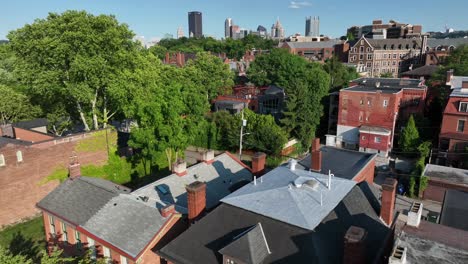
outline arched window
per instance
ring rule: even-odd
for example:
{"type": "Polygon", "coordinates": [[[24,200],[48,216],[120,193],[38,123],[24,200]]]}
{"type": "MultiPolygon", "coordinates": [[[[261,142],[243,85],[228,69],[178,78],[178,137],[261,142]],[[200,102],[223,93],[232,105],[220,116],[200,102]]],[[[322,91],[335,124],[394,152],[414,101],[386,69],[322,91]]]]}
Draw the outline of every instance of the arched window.
{"type": "Polygon", "coordinates": [[[450,46],[448,50],[450,51],[454,51],[455,47],[454,46],[450,46]]]}
{"type": "Polygon", "coordinates": [[[0,167],[7,165],[5,163],[5,159],[3,154],[0,154],[0,167]]]}
{"type": "Polygon", "coordinates": [[[385,51],[387,49],[387,45],[385,45],[383,47],[385,51]]]}
{"type": "Polygon", "coordinates": [[[398,46],[398,49],[402,50],[400,49],[402,49],[402,45],[400,43],[398,46]]]}
{"type": "Polygon", "coordinates": [[[392,50],[394,50],[394,44],[392,44],[391,47],[392,50]]]}
{"type": "Polygon", "coordinates": [[[23,156],[21,151],[19,149],[16,153],[17,158],[17,162],[23,162],[23,156]]]}
{"type": "Polygon", "coordinates": [[[370,52],[371,50],[371,48],[369,47],[367,47],[367,52],[370,52]]]}
{"type": "Polygon", "coordinates": [[[406,49],[409,49],[409,44],[406,44],[406,49]]]}

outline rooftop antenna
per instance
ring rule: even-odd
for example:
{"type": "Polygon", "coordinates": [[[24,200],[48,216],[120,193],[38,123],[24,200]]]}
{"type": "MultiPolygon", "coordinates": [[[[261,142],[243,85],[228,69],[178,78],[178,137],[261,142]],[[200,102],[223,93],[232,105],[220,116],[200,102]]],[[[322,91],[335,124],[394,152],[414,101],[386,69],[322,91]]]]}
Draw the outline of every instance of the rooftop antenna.
{"type": "Polygon", "coordinates": [[[328,181],[328,189],[331,190],[331,178],[334,177],[334,174],[331,173],[331,170],[329,170],[328,181]]]}

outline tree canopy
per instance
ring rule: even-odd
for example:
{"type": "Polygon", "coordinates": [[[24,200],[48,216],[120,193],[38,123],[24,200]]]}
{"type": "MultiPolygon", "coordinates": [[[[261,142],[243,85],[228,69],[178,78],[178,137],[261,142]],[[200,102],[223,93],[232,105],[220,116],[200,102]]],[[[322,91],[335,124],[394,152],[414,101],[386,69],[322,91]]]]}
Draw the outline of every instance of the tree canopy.
{"type": "Polygon", "coordinates": [[[286,102],[286,107],[281,124],[284,130],[291,136],[297,138],[301,142],[303,146],[308,147],[311,140],[315,135],[316,128],[323,113],[323,106],[321,103],[321,99],[328,94],[330,83],[330,76],[323,69],[321,65],[307,62],[304,58],[291,54],[286,49],[274,49],[268,54],[258,56],[249,69],[248,74],[251,80],[256,84],[260,86],[272,84],[284,88],[287,97],[286,102]]]}
{"type": "Polygon", "coordinates": [[[0,124],[4,124],[11,123],[30,118],[37,116],[40,112],[39,108],[34,106],[30,103],[29,98],[25,95],[21,93],[16,91],[12,88],[0,84],[0,124]]]}
{"type": "Polygon", "coordinates": [[[406,154],[411,154],[416,152],[420,141],[419,133],[416,127],[414,119],[412,115],[411,115],[404,129],[403,130],[399,140],[399,145],[402,151],[408,153],[406,154]]]}

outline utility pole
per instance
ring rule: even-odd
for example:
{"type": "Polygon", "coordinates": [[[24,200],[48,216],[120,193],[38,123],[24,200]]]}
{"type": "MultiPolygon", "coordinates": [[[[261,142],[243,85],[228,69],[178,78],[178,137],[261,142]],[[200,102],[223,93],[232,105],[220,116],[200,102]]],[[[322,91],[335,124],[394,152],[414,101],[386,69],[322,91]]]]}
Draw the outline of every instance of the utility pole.
{"type": "MultiPolygon", "coordinates": [[[[243,135],[244,137],[243,131],[243,127],[246,126],[247,122],[247,120],[244,120],[244,109],[242,109],[241,114],[241,125],[240,134],[239,151],[239,160],[242,160],[242,149],[243,135]]],[[[248,134],[250,133],[246,133],[246,135],[248,134]]]]}

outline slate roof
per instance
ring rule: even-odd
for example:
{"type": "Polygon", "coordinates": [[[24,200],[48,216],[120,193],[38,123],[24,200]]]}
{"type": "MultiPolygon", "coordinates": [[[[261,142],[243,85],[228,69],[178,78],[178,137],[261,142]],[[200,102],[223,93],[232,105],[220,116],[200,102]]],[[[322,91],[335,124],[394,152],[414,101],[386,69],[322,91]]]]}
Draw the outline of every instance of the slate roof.
{"type": "Polygon", "coordinates": [[[406,47],[408,44],[408,49],[413,49],[414,44],[415,45],[414,49],[420,49],[421,47],[421,39],[375,39],[365,38],[373,48],[378,49],[383,49],[386,47],[387,50],[391,50],[391,46],[394,45],[394,50],[398,49],[399,45],[401,45],[403,50],[407,48],[406,47]]]}
{"type": "Polygon", "coordinates": [[[435,65],[424,65],[424,66],[405,72],[404,72],[400,75],[405,76],[432,76],[439,68],[439,66],[435,65]]]}
{"type": "Polygon", "coordinates": [[[119,195],[119,194],[130,193],[130,189],[127,188],[102,179],[81,176],[75,179],[69,178],[46,196],[37,205],[38,207],[47,211],[51,212],[74,225],[83,225],[113,198],[119,195]]]}
{"type": "Polygon", "coordinates": [[[294,49],[314,49],[333,48],[335,45],[340,44],[344,42],[340,40],[327,40],[329,41],[311,42],[286,42],[286,44],[290,47],[294,49]]]}
{"type": "Polygon", "coordinates": [[[455,90],[455,89],[460,88],[462,87],[462,83],[468,81],[468,76],[453,76],[450,81],[451,87],[451,88],[455,90]]]}
{"type": "Polygon", "coordinates": [[[433,179],[435,179],[451,183],[468,185],[468,170],[461,169],[457,168],[443,166],[431,164],[427,164],[422,174],[433,179]]]}
{"type": "Polygon", "coordinates": [[[448,189],[445,193],[442,209],[441,213],[440,224],[463,230],[468,231],[468,193],[460,191],[448,189]]]}
{"type": "MultiPolygon", "coordinates": [[[[376,154],[365,153],[361,152],[328,146],[322,146],[320,150],[322,151],[322,155],[321,174],[328,174],[329,170],[337,177],[351,180],[363,169],[365,168],[368,163],[375,159],[376,154]]],[[[309,153],[305,158],[298,162],[299,168],[310,169],[311,165],[311,156],[309,153]]]]}
{"type": "Polygon", "coordinates": [[[452,46],[457,47],[461,45],[468,45],[468,38],[459,38],[443,39],[439,39],[429,38],[427,42],[427,46],[431,48],[435,48],[438,46],[445,46],[447,47],[452,46]]]}
{"type": "Polygon", "coordinates": [[[110,200],[82,226],[82,228],[124,251],[131,256],[135,258],[151,241],[167,220],[167,218],[162,217],[158,210],[144,202],[139,198],[135,196],[127,194],[121,194],[114,197],[110,200]]]}
{"type": "Polygon", "coordinates": [[[217,252],[231,243],[234,237],[249,229],[254,225],[261,223],[271,253],[265,258],[264,263],[343,263],[343,238],[348,228],[353,225],[364,228],[368,231],[366,242],[367,263],[377,258],[377,253],[383,246],[385,236],[391,231],[385,226],[367,201],[365,196],[358,186],[354,186],[331,212],[321,220],[320,224],[312,231],[282,222],[247,210],[223,203],[218,207],[170,243],[160,250],[159,254],[175,263],[187,264],[206,263],[221,263],[223,256],[217,252]]]}
{"type": "Polygon", "coordinates": [[[15,127],[26,129],[29,129],[46,126],[48,125],[48,120],[45,118],[36,118],[36,119],[24,121],[21,121],[13,124],[14,128],[15,127]]]}
{"type": "Polygon", "coordinates": [[[206,189],[206,196],[207,208],[212,208],[217,205],[221,199],[231,193],[232,186],[246,181],[250,182],[252,179],[252,173],[238,161],[226,153],[224,153],[215,157],[213,163],[209,164],[202,162],[187,168],[187,174],[181,177],[174,174],[170,175],[134,191],[132,194],[139,196],[146,196],[153,205],[158,208],[168,204],[175,204],[178,212],[185,214],[187,213],[187,196],[185,186],[197,181],[205,182],[207,186],[206,189]],[[158,190],[158,186],[165,188],[168,192],[165,194],[158,190]]]}
{"type": "Polygon", "coordinates": [[[328,176],[321,174],[298,169],[292,170],[286,167],[278,167],[261,178],[256,185],[252,182],[233,193],[222,199],[222,202],[296,226],[313,231],[320,223],[354,186],[356,182],[339,178],[333,178],[331,190],[327,188],[328,176]],[[316,185],[315,189],[305,182],[312,180],[316,185]],[[298,188],[297,183],[303,185],[298,188]]]}
{"type": "Polygon", "coordinates": [[[247,264],[257,264],[262,263],[267,256],[271,253],[266,240],[261,223],[256,224],[256,225],[235,237],[233,238],[233,242],[229,244],[225,247],[218,251],[220,254],[232,257],[243,262],[247,264]]]}
{"type": "Polygon", "coordinates": [[[27,146],[34,144],[31,142],[20,140],[10,138],[6,137],[0,137],[0,147],[2,147],[10,144],[14,145],[18,145],[27,146]]]}

